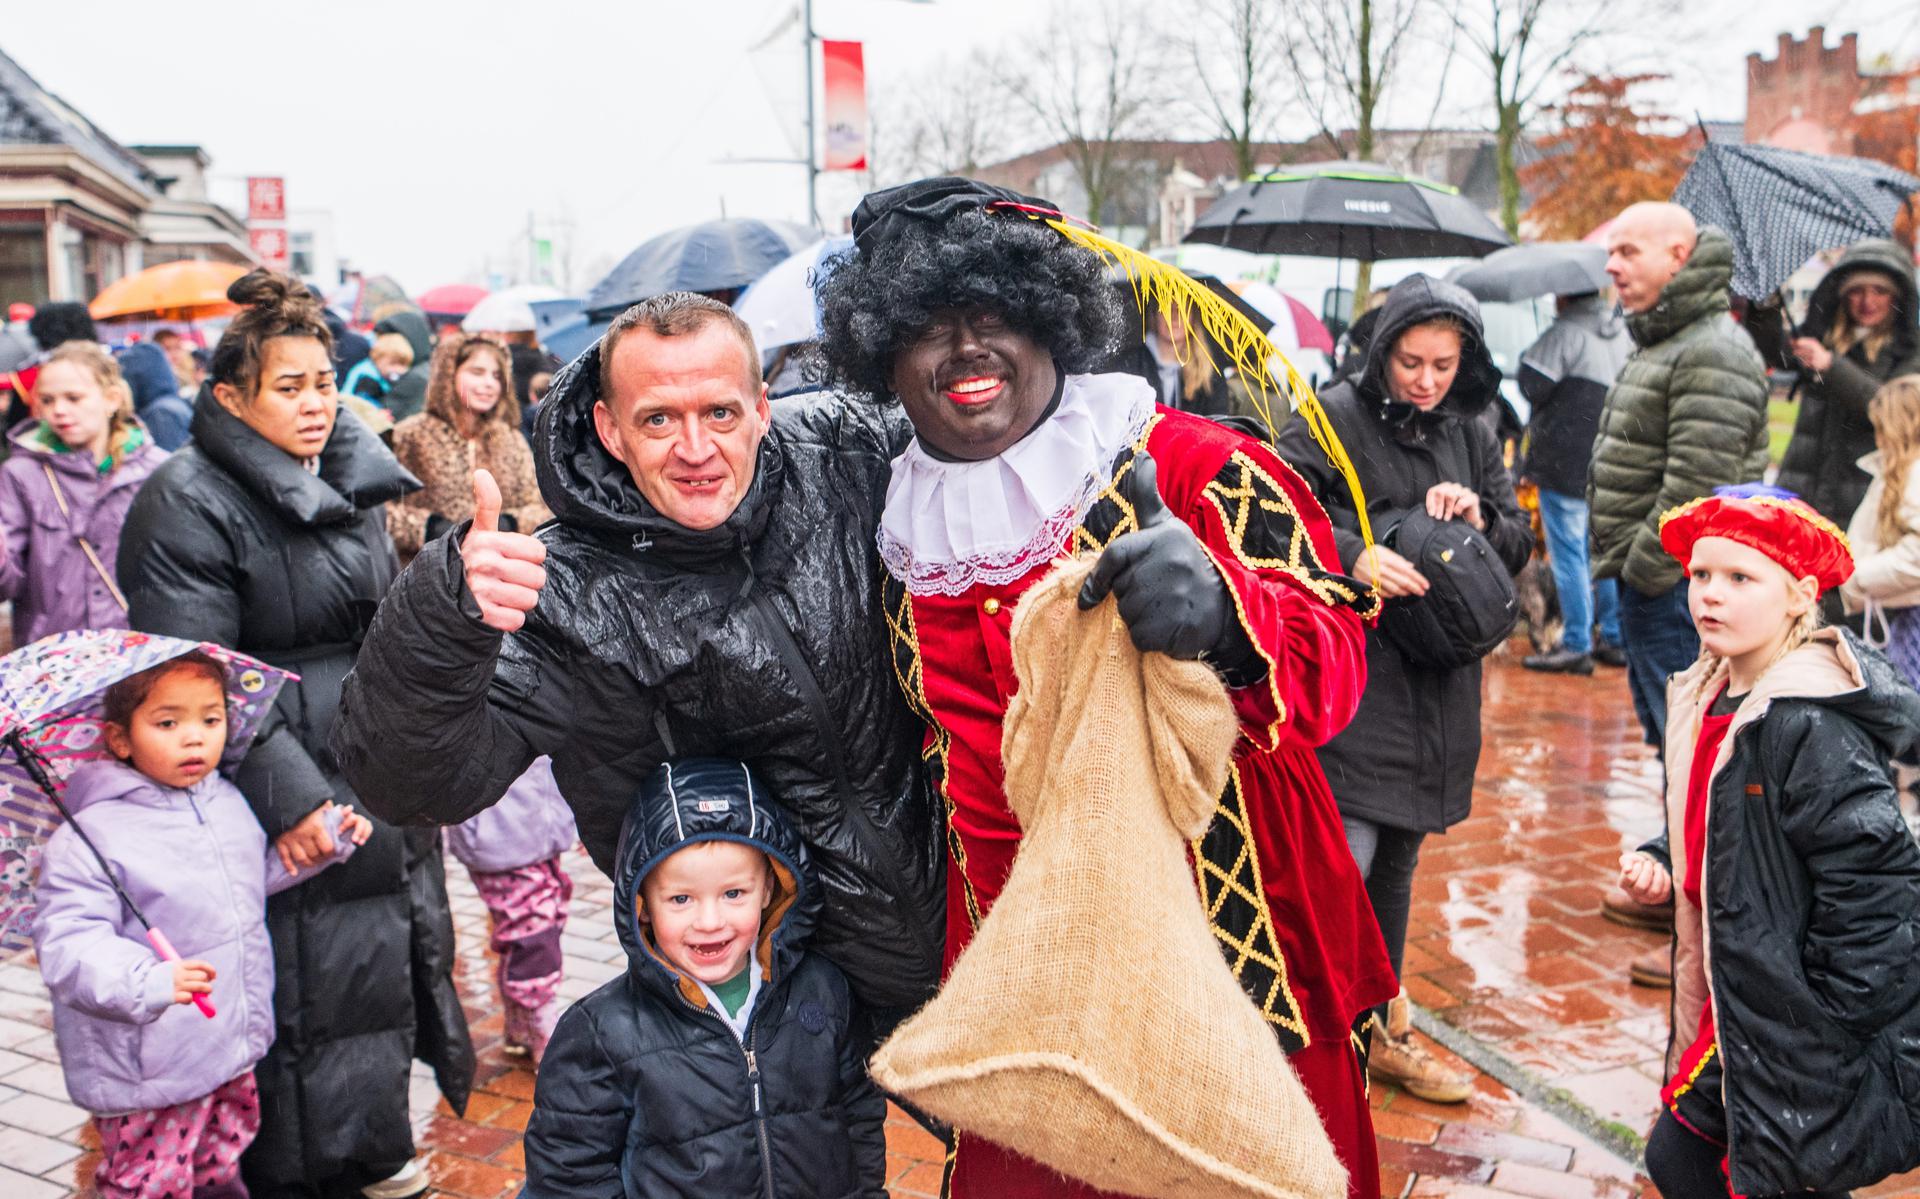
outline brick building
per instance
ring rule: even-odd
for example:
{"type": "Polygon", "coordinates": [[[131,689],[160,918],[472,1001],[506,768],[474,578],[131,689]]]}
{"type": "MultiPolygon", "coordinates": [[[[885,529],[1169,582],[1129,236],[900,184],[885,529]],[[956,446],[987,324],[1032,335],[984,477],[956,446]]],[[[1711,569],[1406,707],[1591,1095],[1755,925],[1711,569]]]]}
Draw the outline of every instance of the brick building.
{"type": "Polygon", "coordinates": [[[1774,59],[1753,52],[1747,59],[1748,87],[1745,141],[1817,153],[1869,156],[1913,168],[1916,115],[1920,115],[1920,77],[1913,71],[1861,70],[1858,34],[1846,32],[1835,46],[1825,45],[1826,28],[1815,24],[1804,40],[1780,33],[1774,59]]]}

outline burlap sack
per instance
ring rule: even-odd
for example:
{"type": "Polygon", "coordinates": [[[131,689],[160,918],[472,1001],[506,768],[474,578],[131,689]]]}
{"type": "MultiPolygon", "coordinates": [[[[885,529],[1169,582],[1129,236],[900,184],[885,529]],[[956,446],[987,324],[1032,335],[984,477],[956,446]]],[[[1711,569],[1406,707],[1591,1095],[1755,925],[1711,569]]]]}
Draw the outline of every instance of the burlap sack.
{"type": "Polygon", "coordinates": [[[1066,563],[1026,594],[1013,623],[1012,655],[1020,686],[1003,731],[1007,794],[1025,834],[1004,889],[938,996],[881,1047],[870,1066],[879,1083],[960,1130],[990,1140],[1098,1188],[1154,1199],[1344,1199],[1347,1179],[1311,1103],[1273,1035],[1228,968],[1203,912],[1185,847],[1208,824],[1224,780],[1237,725],[1220,681],[1207,666],[1136,652],[1111,600],[1079,613],[1075,597],[1092,560],[1066,563]]]}

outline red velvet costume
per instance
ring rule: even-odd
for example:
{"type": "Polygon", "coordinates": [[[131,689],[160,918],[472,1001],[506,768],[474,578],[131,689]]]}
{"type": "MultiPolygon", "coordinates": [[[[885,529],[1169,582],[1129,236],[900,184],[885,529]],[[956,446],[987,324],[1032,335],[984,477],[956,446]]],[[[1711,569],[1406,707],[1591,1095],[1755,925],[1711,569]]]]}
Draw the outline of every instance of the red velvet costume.
{"type": "MultiPolygon", "coordinates": [[[[1320,566],[1338,562],[1326,517],[1304,482],[1266,447],[1207,420],[1161,408],[1063,545],[1062,552],[1095,551],[1136,526],[1121,484],[1143,444],[1156,460],[1161,496],[1208,548],[1232,594],[1243,629],[1270,667],[1264,680],[1231,693],[1243,734],[1216,821],[1194,848],[1197,882],[1227,960],[1286,1048],[1351,1176],[1351,1196],[1372,1199],[1378,1194],[1377,1158],[1353,1027],[1358,1016],[1395,995],[1397,986],[1315,750],[1351,720],[1366,680],[1361,614],[1372,598],[1351,581],[1320,566]]],[[[1020,595],[1050,568],[1043,562],[1007,585],[975,585],[960,594],[909,595],[901,581],[888,578],[888,609],[901,685],[930,728],[925,748],[948,807],[950,856],[946,958],[949,969],[1002,888],[1021,836],[1003,791],[1002,722],[1016,684],[1009,653],[1011,617],[1020,595]]],[[[992,1144],[962,1137],[950,1192],[962,1199],[1091,1199],[1095,1192],[992,1144]]],[[[1119,952],[1153,952],[1152,946],[1126,946],[1119,952]]]]}

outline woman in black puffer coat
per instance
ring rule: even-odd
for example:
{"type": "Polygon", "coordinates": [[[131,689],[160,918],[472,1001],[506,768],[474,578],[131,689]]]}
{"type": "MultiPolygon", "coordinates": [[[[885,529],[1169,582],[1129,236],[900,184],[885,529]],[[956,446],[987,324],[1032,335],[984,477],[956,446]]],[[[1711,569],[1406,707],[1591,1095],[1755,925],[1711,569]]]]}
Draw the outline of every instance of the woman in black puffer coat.
{"type": "MultiPolygon", "coordinates": [[[[136,496],[123,533],[118,567],[133,629],[229,646],[296,673],[235,777],[270,839],[297,862],[320,851],[316,814],[329,800],[364,811],[326,748],[342,688],[371,616],[396,571],[383,505],[420,486],[356,418],[338,415],[326,330],[317,302],[298,282],[258,270],[235,283],[228,296],[246,306],[215,349],[211,382],[197,398],[190,445],[169,459],[136,496]]],[[[464,1107],[476,1063],[451,976],[454,945],[436,832],[395,829],[376,820],[374,834],[350,861],[269,900],[267,918],[275,956],[276,1042],[255,1070],[263,1103],[260,1134],[242,1160],[252,1195],[345,1195],[412,1169],[388,1194],[427,1180],[415,1167],[407,1100],[410,1063],[417,1054],[434,1067],[443,1093],[457,1110],[464,1107]]]]}
{"type": "Polygon", "coordinates": [[[1872,481],[1857,461],[1877,448],[1866,406],[1888,379],[1920,370],[1920,311],[1912,255],[1894,241],[1868,240],[1853,245],[1814,290],[1806,318],[1791,344],[1794,360],[1781,364],[1802,372],[1801,400],[1794,429],[1775,482],[1804,498],[1823,515],[1845,529],[1872,481]],[[1858,317],[1870,314],[1878,320],[1864,321],[1858,317]]]}
{"type": "Polygon", "coordinates": [[[820,1199],[885,1199],[885,1100],[867,1076],[846,978],[806,945],[822,907],[805,846],[764,786],[736,760],[693,759],[662,766],[639,788],[622,829],[614,872],[616,929],[629,958],[628,973],[607,983],[564,1013],[542,1063],[526,1140],[527,1183],[522,1199],[572,1199],[583,1196],[671,1199],[682,1196],[804,1195],[820,1199]],[[636,913],[644,879],[666,859],[690,846],[716,840],[749,846],[767,855],[771,893],[747,969],[760,975],[730,1021],[716,992],[672,965],[636,913]]]}
{"type": "MultiPolygon", "coordinates": [[[[1319,396],[1358,473],[1374,530],[1382,530],[1391,515],[1441,504],[1445,515],[1476,524],[1508,572],[1517,574],[1530,554],[1532,541],[1491,423],[1480,418],[1495,400],[1501,375],[1486,347],[1477,303],[1462,288],[1416,274],[1395,285],[1382,307],[1360,376],[1336,382],[1319,396]]],[[[1318,753],[1359,863],[1396,972],[1400,970],[1415,868],[1422,839],[1467,818],[1480,746],[1480,663],[1440,671],[1412,662],[1377,626],[1366,631],[1367,684],[1353,722],[1318,753]]],[[[1277,442],[1280,455],[1307,480],[1329,515],[1344,571],[1378,587],[1390,602],[1425,589],[1410,563],[1382,545],[1380,579],[1373,580],[1350,491],[1302,421],[1290,421],[1277,442]]],[[[1371,1072],[1435,1103],[1465,1100],[1472,1077],[1445,1069],[1408,1037],[1404,994],[1389,1007],[1385,1036],[1375,1038],[1371,1072]]]]}

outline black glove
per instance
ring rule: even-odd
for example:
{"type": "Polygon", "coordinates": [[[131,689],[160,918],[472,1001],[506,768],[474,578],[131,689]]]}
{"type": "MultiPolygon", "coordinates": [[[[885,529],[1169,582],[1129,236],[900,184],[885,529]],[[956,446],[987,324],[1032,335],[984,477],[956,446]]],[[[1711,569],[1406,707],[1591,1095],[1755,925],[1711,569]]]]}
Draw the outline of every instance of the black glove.
{"type": "Polygon", "coordinates": [[[1193,532],[1167,509],[1157,489],[1157,468],[1151,456],[1141,451],[1124,486],[1140,527],[1107,545],[1078,596],[1081,610],[1093,608],[1111,591],[1136,649],[1188,660],[1205,657],[1223,668],[1240,668],[1251,648],[1236,619],[1223,579],[1193,532]]]}

